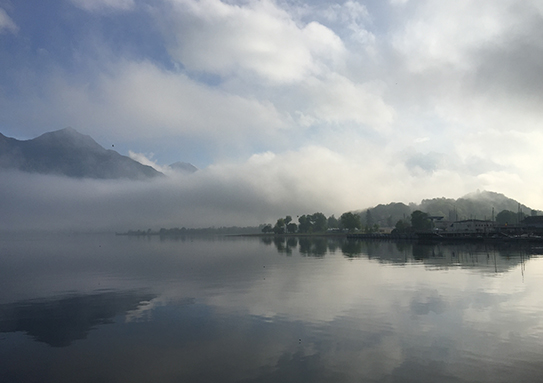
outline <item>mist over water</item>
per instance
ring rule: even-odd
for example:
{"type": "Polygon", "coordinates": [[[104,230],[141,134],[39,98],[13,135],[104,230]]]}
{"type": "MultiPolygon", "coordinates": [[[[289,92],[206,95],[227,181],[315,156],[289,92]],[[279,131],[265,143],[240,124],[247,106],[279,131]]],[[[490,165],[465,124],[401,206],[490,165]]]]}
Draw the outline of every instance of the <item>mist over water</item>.
{"type": "Polygon", "coordinates": [[[339,197],[329,198],[335,188],[330,185],[308,193],[310,182],[302,183],[293,190],[290,178],[279,180],[277,174],[255,169],[246,172],[233,168],[226,169],[219,167],[199,171],[193,174],[180,174],[144,181],[116,180],[73,179],[67,177],[4,171],[0,173],[0,210],[5,218],[0,223],[0,231],[38,230],[49,231],[124,231],[135,229],[186,227],[257,226],[262,223],[275,221],[280,215],[313,213],[317,206],[328,215],[344,211],[348,207],[343,203],[338,203],[339,197]]]}
{"type": "Polygon", "coordinates": [[[341,239],[210,237],[184,237],[176,239],[142,238],[109,235],[1,236],[0,242],[0,381],[40,382],[143,381],[301,382],[408,381],[427,382],[444,381],[471,382],[539,381],[541,373],[543,315],[540,295],[543,270],[542,249],[527,246],[475,244],[457,245],[350,241],[341,239]]]}

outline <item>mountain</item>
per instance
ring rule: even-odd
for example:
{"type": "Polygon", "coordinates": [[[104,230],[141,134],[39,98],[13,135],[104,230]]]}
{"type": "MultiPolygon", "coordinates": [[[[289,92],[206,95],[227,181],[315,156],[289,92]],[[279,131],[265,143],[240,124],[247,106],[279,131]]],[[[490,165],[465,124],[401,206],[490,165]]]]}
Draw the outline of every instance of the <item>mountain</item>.
{"type": "Polygon", "coordinates": [[[89,136],[82,134],[71,128],[67,128],[46,133],[34,139],[22,141],[4,136],[0,132],[0,169],[14,169],[34,173],[63,175],[76,178],[115,179],[145,179],[164,175],[151,167],[142,164],[113,150],[106,150],[89,136]]]}
{"type": "Polygon", "coordinates": [[[431,200],[423,200],[419,206],[420,210],[436,216],[443,216],[447,219],[451,220],[462,219],[492,219],[493,213],[495,217],[500,211],[507,210],[517,213],[518,209],[530,216],[532,209],[525,205],[521,204],[517,201],[499,193],[487,191],[480,192],[478,191],[466,195],[456,200],[452,199],[439,198],[435,198],[431,200]]]}
{"type": "Polygon", "coordinates": [[[189,163],[183,162],[176,162],[174,163],[169,165],[170,168],[175,171],[183,173],[193,173],[199,170],[198,169],[198,168],[193,165],[189,163]]]}
{"type": "Polygon", "coordinates": [[[378,223],[380,226],[391,227],[400,219],[410,218],[411,211],[420,210],[432,216],[443,216],[445,220],[482,219],[491,219],[496,217],[501,211],[506,210],[516,213],[520,209],[525,215],[532,215],[532,209],[525,205],[521,204],[517,201],[499,193],[488,191],[477,192],[466,195],[457,199],[441,198],[437,198],[422,200],[420,204],[411,203],[408,205],[401,203],[392,203],[385,205],[379,205],[359,212],[361,215],[362,223],[366,225],[367,217],[367,212],[369,209],[371,219],[374,223],[378,223]]]}

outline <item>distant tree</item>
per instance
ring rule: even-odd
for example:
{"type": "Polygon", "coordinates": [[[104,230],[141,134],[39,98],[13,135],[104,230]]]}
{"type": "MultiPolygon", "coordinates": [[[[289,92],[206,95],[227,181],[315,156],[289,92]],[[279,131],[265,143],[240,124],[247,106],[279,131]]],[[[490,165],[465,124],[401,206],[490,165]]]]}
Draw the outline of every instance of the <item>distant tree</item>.
{"type": "Polygon", "coordinates": [[[388,216],[386,220],[387,226],[388,228],[389,226],[389,228],[393,226],[393,223],[392,216],[388,216]]]}
{"type": "Polygon", "coordinates": [[[365,225],[364,228],[365,233],[375,233],[379,231],[379,226],[378,224],[375,224],[371,225],[365,225]]]}
{"type": "Polygon", "coordinates": [[[405,233],[411,230],[411,226],[407,220],[401,219],[397,221],[397,222],[395,225],[395,229],[392,231],[399,234],[401,233],[405,233]]]}
{"type": "Polygon", "coordinates": [[[299,224],[298,227],[298,231],[301,233],[308,233],[312,231],[312,223],[310,219],[307,215],[301,215],[298,220],[299,224]]]}
{"type": "Polygon", "coordinates": [[[341,215],[340,220],[343,228],[344,228],[352,232],[353,231],[361,228],[360,215],[352,213],[353,212],[346,212],[341,215]]]}
{"type": "MultiPolygon", "coordinates": [[[[391,204],[384,205],[380,204],[370,209],[372,219],[374,223],[381,223],[385,224],[389,227],[393,227],[398,220],[410,215],[413,210],[417,210],[409,206],[402,203],[389,203],[391,204]]],[[[361,217],[364,223],[366,223],[365,217],[361,217]]]]}
{"type": "Polygon", "coordinates": [[[366,226],[368,227],[372,227],[374,223],[374,220],[371,212],[370,209],[367,209],[366,214],[366,226]]]}
{"type": "Polygon", "coordinates": [[[339,228],[339,222],[337,218],[336,219],[334,215],[330,215],[332,216],[328,217],[327,224],[328,228],[339,228]]]}
{"type": "Polygon", "coordinates": [[[523,212],[520,212],[516,213],[512,211],[508,210],[503,210],[497,214],[495,219],[497,223],[504,224],[516,224],[522,221],[526,216],[523,212]]]}
{"type": "Polygon", "coordinates": [[[289,215],[287,215],[284,220],[285,225],[287,225],[292,221],[292,217],[289,215]]]}
{"type": "Polygon", "coordinates": [[[516,219],[516,213],[513,212],[508,210],[502,210],[496,215],[495,220],[497,223],[502,224],[511,224],[515,223],[516,219]]]}
{"type": "Polygon", "coordinates": [[[417,232],[429,231],[432,227],[432,223],[430,219],[428,214],[423,212],[419,210],[417,210],[412,213],[411,214],[411,225],[414,231],[417,232]]]}
{"type": "Polygon", "coordinates": [[[291,233],[296,233],[298,227],[299,226],[292,222],[291,222],[286,225],[287,231],[287,232],[293,234],[291,233]]]}
{"type": "Polygon", "coordinates": [[[264,233],[269,233],[273,232],[273,228],[271,224],[267,224],[263,226],[261,230],[264,233]]]}
{"type": "Polygon", "coordinates": [[[284,234],[285,232],[285,222],[283,218],[279,218],[277,221],[276,225],[274,226],[273,231],[276,234],[284,234]]]}
{"type": "Polygon", "coordinates": [[[310,219],[313,225],[313,231],[316,232],[325,232],[327,229],[327,220],[324,214],[319,212],[313,214],[310,219]]]}

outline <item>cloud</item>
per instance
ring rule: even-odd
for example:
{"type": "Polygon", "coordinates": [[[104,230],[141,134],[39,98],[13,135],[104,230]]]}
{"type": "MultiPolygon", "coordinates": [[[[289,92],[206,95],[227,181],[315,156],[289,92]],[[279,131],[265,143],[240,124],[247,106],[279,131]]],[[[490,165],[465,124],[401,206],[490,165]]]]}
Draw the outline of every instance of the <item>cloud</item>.
{"type": "Polygon", "coordinates": [[[420,170],[426,172],[431,173],[437,170],[440,166],[444,158],[444,155],[439,153],[432,152],[427,154],[417,153],[413,154],[406,162],[407,167],[412,171],[416,171],[420,170]]]}
{"type": "Polygon", "coordinates": [[[134,0],[70,0],[73,4],[85,10],[93,12],[109,10],[123,10],[123,11],[132,9],[135,5],[134,0]]]}
{"type": "Polygon", "coordinates": [[[154,126],[171,132],[193,134],[207,136],[220,133],[226,136],[230,134],[237,136],[241,133],[249,133],[257,127],[262,133],[266,130],[284,126],[281,117],[272,104],[259,102],[258,100],[224,92],[194,81],[182,73],[166,72],[149,63],[136,64],[130,63],[121,67],[114,78],[102,77],[101,89],[111,112],[113,107],[120,112],[110,115],[133,119],[141,129],[147,131],[147,127],[154,126]]]}
{"type": "Polygon", "coordinates": [[[12,33],[16,33],[19,29],[18,27],[8,15],[5,11],[4,9],[0,8],[0,33],[7,31],[12,33]]]}
{"type": "Polygon", "coordinates": [[[341,61],[344,49],[341,39],[331,30],[316,22],[310,22],[304,25],[298,25],[291,15],[271,1],[251,1],[241,4],[231,4],[215,0],[196,1],[192,0],[171,0],[172,11],[168,17],[169,23],[165,33],[169,34],[173,32],[175,37],[170,39],[168,48],[172,57],[190,71],[206,71],[224,76],[235,75],[255,75],[266,81],[274,83],[287,83],[300,81],[308,76],[321,73],[324,67],[341,61]]]}
{"type": "Polygon", "coordinates": [[[390,69],[400,73],[400,88],[397,93],[409,101],[410,106],[416,105],[427,113],[433,109],[442,120],[454,122],[472,131],[493,124],[501,125],[505,129],[509,129],[515,121],[523,121],[535,117],[541,119],[540,102],[543,94],[537,65],[543,57],[542,33],[543,19],[541,7],[537,1],[530,1],[519,7],[515,1],[504,1],[498,8],[493,1],[467,2],[429,2],[404,3],[401,10],[409,16],[401,19],[393,30],[390,42],[397,56],[392,56],[394,65],[390,69]]]}
{"type": "Polygon", "coordinates": [[[136,153],[130,150],[129,150],[128,154],[129,158],[130,158],[144,165],[150,166],[156,170],[163,173],[168,173],[170,167],[166,166],[161,166],[155,161],[151,159],[155,156],[154,155],[153,153],[148,154],[140,153],[136,153]]]}
{"type": "Polygon", "coordinates": [[[383,127],[393,122],[395,115],[395,111],[391,106],[386,104],[380,96],[379,84],[368,83],[364,84],[356,83],[343,76],[333,73],[324,80],[312,78],[305,82],[303,88],[309,101],[303,114],[308,113],[319,121],[327,123],[338,124],[350,122],[375,128],[383,127]]]}
{"type": "Polygon", "coordinates": [[[467,69],[474,63],[470,59],[470,52],[489,42],[501,37],[511,26],[510,11],[511,2],[507,2],[498,8],[493,1],[481,1],[476,3],[461,1],[446,1],[442,2],[428,1],[417,3],[413,6],[412,14],[397,30],[392,42],[397,51],[402,54],[409,69],[416,72],[421,72],[437,67],[459,69],[467,69]]]}
{"type": "Polygon", "coordinates": [[[122,62],[111,66],[110,72],[101,74],[95,82],[86,84],[73,83],[57,74],[43,84],[43,93],[25,94],[26,104],[22,105],[20,101],[12,98],[3,100],[3,110],[8,111],[14,125],[16,121],[27,126],[45,125],[54,127],[73,126],[79,130],[112,134],[121,137],[131,136],[139,138],[178,137],[182,136],[206,139],[217,145],[246,143],[250,140],[262,140],[274,135],[276,131],[287,128],[287,121],[271,103],[222,91],[192,80],[184,74],[161,69],[149,62],[136,63],[122,62]],[[28,115],[29,107],[34,112],[28,115]]]}

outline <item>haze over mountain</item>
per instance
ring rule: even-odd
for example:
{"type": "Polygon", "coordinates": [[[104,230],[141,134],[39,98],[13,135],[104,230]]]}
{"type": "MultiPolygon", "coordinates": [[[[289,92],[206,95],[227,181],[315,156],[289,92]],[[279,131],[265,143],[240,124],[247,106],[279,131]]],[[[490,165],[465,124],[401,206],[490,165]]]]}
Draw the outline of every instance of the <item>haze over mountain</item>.
{"type": "Polygon", "coordinates": [[[22,141],[4,136],[0,132],[0,168],[17,170],[34,173],[63,175],[78,178],[117,179],[145,179],[163,175],[150,166],[144,165],[111,149],[107,150],[101,146],[88,135],[84,135],[71,128],[66,128],[60,130],[49,132],[30,140],[22,141]]]}
{"type": "Polygon", "coordinates": [[[432,216],[441,216],[446,220],[481,219],[489,219],[495,218],[498,213],[505,210],[516,212],[520,209],[525,215],[531,215],[532,211],[539,214],[542,212],[533,210],[532,208],[504,195],[500,193],[489,191],[475,191],[457,199],[442,197],[422,200],[420,204],[412,203],[407,204],[397,202],[385,204],[380,204],[374,207],[359,211],[365,224],[366,213],[369,209],[372,221],[382,226],[393,226],[398,220],[408,218],[413,211],[420,210],[427,213],[432,216]]]}
{"type": "Polygon", "coordinates": [[[179,162],[179,161],[169,165],[170,168],[175,171],[185,173],[193,173],[199,170],[198,169],[198,168],[193,165],[189,163],[183,162],[179,162]]]}

